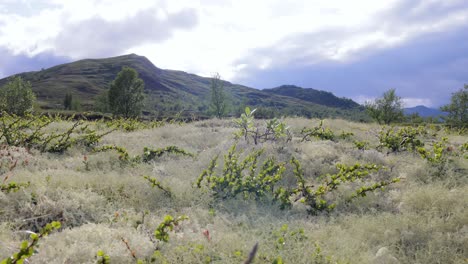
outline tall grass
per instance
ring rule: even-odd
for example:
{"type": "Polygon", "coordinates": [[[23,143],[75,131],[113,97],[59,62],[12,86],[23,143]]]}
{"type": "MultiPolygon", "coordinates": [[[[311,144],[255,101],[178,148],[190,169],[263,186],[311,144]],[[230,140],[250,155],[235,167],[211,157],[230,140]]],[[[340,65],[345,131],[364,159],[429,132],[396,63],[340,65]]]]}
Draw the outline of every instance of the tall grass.
{"type": "MultiPolygon", "coordinates": [[[[61,221],[62,229],[43,239],[37,253],[31,259],[31,263],[95,263],[97,250],[101,250],[110,256],[111,263],[131,263],[135,261],[122,239],[123,237],[138,258],[149,260],[158,246],[160,256],[155,257],[157,262],[182,263],[241,263],[247,258],[255,243],[259,244],[254,263],[271,263],[279,257],[286,263],[315,263],[316,242],[320,247],[322,255],[337,263],[464,263],[468,257],[468,160],[456,155],[450,156],[450,164],[440,177],[432,177],[430,164],[415,152],[409,151],[390,153],[376,151],[380,126],[337,120],[325,120],[324,124],[338,135],[343,131],[352,132],[354,139],[369,141],[368,150],[358,150],[351,139],[334,141],[315,139],[300,143],[302,127],[315,127],[320,121],[297,118],[285,118],[284,122],[289,125],[294,136],[292,142],[260,142],[257,146],[242,140],[237,141],[237,149],[246,152],[263,148],[265,156],[274,156],[278,162],[288,163],[293,155],[300,161],[308,181],[320,182],[322,176],[335,171],[335,164],[373,163],[388,168],[368,179],[375,182],[400,177],[401,182],[388,186],[384,192],[373,192],[364,197],[348,202],[347,198],[357,185],[342,185],[330,198],[337,202],[333,211],[312,216],[307,213],[307,207],[296,201],[291,209],[282,211],[271,199],[245,200],[240,197],[224,200],[215,200],[206,190],[195,188],[194,183],[213,157],[225,154],[236,141],[234,134],[237,130],[231,120],[208,120],[181,125],[175,124],[126,132],[119,130],[104,136],[100,144],[125,147],[131,156],[140,155],[145,147],[156,149],[173,145],[195,154],[195,158],[171,155],[161,157],[146,163],[128,164],[121,162],[115,152],[93,153],[79,146],[73,146],[62,154],[47,153],[31,150],[26,165],[15,168],[11,177],[17,182],[30,182],[30,186],[13,193],[0,193],[0,259],[6,258],[17,250],[27,231],[36,231],[50,221],[61,221]],[[154,231],[168,214],[176,216],[185,214],[190,218],[179,225],[171,232],[169,241],[155,245],[154,231]],[[149,176],[170,189],[171,195],[151,186],[143,176],[149,176]],[[278,233],[285,224],[289,227],[282,244],[278,246],[278,233]],[[301,239],[289,234],[300,229],[304,231],[301,239]]],[[[467,141],[467,137],[439,131],[436,137],[448,136],[448,145],[456,147],[467,141]]],[[[283,184],[294,184],[293,167],[288,167],[284,173],[283,184]]],[[[71,124],[58,122],[47,128],[51,131],[66,129],[71,124]]],[[[434,140],[430,135],[422,139],[428,144],[434,140]]],[[[103,124],[90,124],[97,127],[103,124]]]]}

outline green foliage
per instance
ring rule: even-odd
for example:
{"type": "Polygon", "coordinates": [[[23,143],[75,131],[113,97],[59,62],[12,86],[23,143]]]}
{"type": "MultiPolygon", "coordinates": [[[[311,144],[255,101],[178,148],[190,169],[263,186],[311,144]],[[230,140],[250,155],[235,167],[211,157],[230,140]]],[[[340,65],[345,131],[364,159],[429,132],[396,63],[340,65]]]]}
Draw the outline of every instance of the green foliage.
{"type": "Polygon", "coordinates": [[[138,74],[135,69],[128,67],[123,67],[121,71],[118,74],[115,80],[111,84],[110,89],[108,94],[109,98],[109,103],[110,109],[114,115],[121,116],[126,118],[139,116],[141,113],[143,108],[144,92],[144,82],[142,79],[138,78],[138,74]]]}
{"type": "Polygon", "coordinates": [[[226,114],[227,108],[226,95],[224,89],[224,84],[220,77],[219,73],[216,73],[211,79],[211,107],[214,114],[217,118],[222,118],[226,114]]]}
{"type": "Polygon", "coordinates": [[[468,142],[463,143],[460,147],[460,150],[465,159],[468,159],[468,142]]]}
{"type": "Polygon", "coordinates": [[[446,144],[448,139],[445,136],[441,141],[433,143],[432,150],[430,151],[423,147],[419,147],[417,150],[421,156],[423,158],[428,161],[432,164],[439,164],[444,162],[448,159],[447,158],[445,154],[446,150],[446,144]]]}
{"type": "Polygon", "coordinates": [[[20,190],[21,188],[25,188],[29,186],[30,184],[30,182],[24,183],[19,183],[11,182],[9,183],[1,183],[0,186],[0,192],[8,193],[12,192],[16,192],[20,190]]]}
{"type": "MultiPolygon", "coordinates": [[[[80,144],[89,147],[98,143],[102,137],[113,131],[110,131],[99,134],[94,130],[88,128],[88,125],[83,125],[83,121],[75,121],[72,126],[63,132],[46,133],[45,128],[58,119],[45,116],[38,116],[26,115],[25,117],[3,114],[0,118],[0,141],[10,146],[19,146],[27,148],[34,148],[44,152],[62,153],[71,147],[80,144]]],[[[72,116],[69,120],[73,118],[72,116]]]]}
{"type": "Polygon", "coordinates": [[[188,217],[184,215],[178,217],[174,219],[171,215],[166,215],[164,218],[163,222],[160,223],[154,233],[156,239],[163,242],[168,242],[169,240],[169,232],[171,231],[183,221],[188,220],[188,217]]]}
{"type": "Polygon", "coordinates": [[[387,125],[391,123],[401,121],[404,117],[403,113],[401,97],[397,96],[394,89],[390,89],[384,93],[382,98],[378,98],[373,102],[366,102],[365,106],[368,113],[371,117],[380,124],[385,124],[387,125]]]}
{"type": "Polygon", "coordinates": [[[111,263],[109,254],[108,256],[105,252],[101,250],[99,250],[96,254],[96,264],[109,264],[111,263]]]}
{"type": "Polygon", "coordinates": [[[236,137],[243,137],[247,142],[251,137],[256,145],[259,143],[269,141],[277,141],[280,139],[285,139],[287,143],[292,140],[292,134],[290,131],[288,126],[284,123],[275,118],[270,120],[266,121],[264,127],[255,127],[254,116],[256,109],[251,111],[249,107],[245,107],[245,113],[241,114],[240,118],[234,120],[235,124],[239,129],[239,131],[235,133],[236,137]]]}
{"type": "Polygon", "coordinates": [[[301,131],[302,138],[301,142],[307,141],[311,141],[311,138],[317,138],[323,140],[335,140],[336,137],[334,133],[331,129],[324,127],[323,122],[323,120],[321,120],[318,126],[311,128],[306,128],[304,127],[301,131]]]}
{"type": "Polygon", "coordinates": [[[286,244],[291,245],[299,241],[303,241],[309,238],[305,235],[304,229],[300,228],[292,231],[289,230],[289,226],[287,224],[283,224],[281,228],[278,230],[273,232],[273,236],[274,236],[276,241],[276,245],[275,245],[277,249],[284,249],[286,244]]]}
{"type": "Polygon", "coordinates": [[[450,104],[441,107],[441,111],[448,112],[448,116],[445,119],[446,123],[451,126],[460,127],[468,127],[468,85],[465,83],[464,88],[452,94],[451,100],[450,104]]]}
{"type": "Polygon", "coordinates": [[[210,163],[208,169],[203,171],[197,180],[196,185],[199,189],[204,180],[208,188],[212,191],[215,198],[222,199],[233,198],[240,194],[246,199],[253,197],[258,199],[274,191],[274,187],[282,178],[285,167],[283,163],[277,163],[273,156],[267,159],[259,169],[258,167],[259,157],[263,154],[263,150],[255,150],[249,154],[241,161],[240,158],[240,153],[236,151],[236,145],[233,145],[224,157],[224,167],[221,175],[218,176],[215,171],[218,157],[213,158],[210,163]]]}
{"type": "Polygon", "coordinates": [[[162,185],[156,178],[148,176],[143,176],[143,178],[147,180],[151,185],[153,188],[156,187],[161,190],[169,197],[173,196],[172,195],[172,193],[169,188],[162,185]]]}
{"type": "Polygon", "coordinates": [[[30,82],[26,82],[19,76],[15,77],[0,89],[0,110],[5,111],[11,114],[16,115],[22,116],[32,111],[33,107],[33,103],[35,102],[36,98],[32,90],[30,82]]]}
{"type": "Polygon", "coordinates": [[[316,242],[315,245],[315,250],[311,257],[312,259],[312,264],[337,264],[338,262],[333,260],[333,257],[323,255],[321,247],[320,247],[319,243],[316,242]]]}
{"type": "Polygon", "coordinates": [[[114,145],[104,145],[102,146],[96,147],[92,150],[95,152],[103,152],[107,151],[114,150],[119,154],[119,160],[124,161],[129,161],[130,159],[130,157],[128,151],[123,147],[118,146],[114,145]]]}
{"type": "Polygon", "coordinates": [[[357,149],[361,150],[365,150],[369,148],[369,142],[365,141],[360,141],[357,140],[353,141],[354,144],[357,149]]]}
{"type": "Polygon", "coordinates": [[[139,120],[134,118],[125,118],[119,117],[121,118],[115,118],[104,123],[108,126],[108,127],[118,129],[126,132],[130,132],[138,130],[156,128],[161,127],[166,125],[166,120],[157,121],[145,122],[139,120]]]}
{"type": "Polygon", "coordinates": [[[169,146],[162,148],[155,149],[151,149],[147,147],[144,147],[143,152],[141,156],[139,155],[131,157],[130,156],[127,150],[123,147],[118,146],[114,145],[105,145],[96,147],[92,150],[95,152],[103,152],[107,151],[114,150],[119,154],[119,160],[127,162],[139,163],[143,161],[144,162],[149,162],[155,159],[160,157],[165,154],[173,154],[185,156],[194,157],[194,154],[186,151],[176,146],[169,146]]]}
{"type": "Polygon", "coordinates": [[[194,157],[194,154],[188,152],[176,146],[168,146],[168,147],[156,149],[152,149],[145,147],[143,151],[142,159],[144,162],[148,162],[155,159],[160,157],[165,154],[173,154],[185,156],[194,157]]]}
{"type": "MultiPolygon", "coordinates": [[[[316,214],[321,211],[329,211],[335,208],[336,204],[326,200],[326,195],[336,190],[340,185],[357,181],[367,177],[370,173],[379,171],[382,168],[374,164],[367,164],[365,165],[357,164],[350,166],[339,164],[335,165],[338,170],[337,174],[330,174],[323,176],[324,181],[316,187],[314,185],[307,182],[304,176],[304,172],[298,160],[293,157],[291,163],[294,167],[294,172],[297,182],[297,187],[290,189],[282,187],[278,188],[275,194],[275,198],[280,202],[280,207],[283,209],[292,206],[292,201],[299,201],[307,206],[309,214],[316,214]]],[[[389,181],[385,181],[369,186],[360,187],[352,197],[363,196],[368,192],[380,189],[399,180],[397,178],[389,181]]]]}
{"type": "Polygon", "coordinates": [[[110,108],[108,91],[104,91],[95,97],[94,102],[94,110],[103,113],[109,113],[111,112],[110,108]]]}
{"type": "Polygon", "coordinates": [[[55,230],[60,229],[61,225],[60,222],[54,221],[49,223],[37,233],[32,233],[30,236],[30,241],[22,241],[19,252],[15,253],[10,257],[1,261],[0,264],[14,264],[18,263],[18,264],[26,262],[29,263],[28,258],[32,256],[35,252],[35,250],[39,243],[40,239],[46,236],[50,233],[55,230]]]}
{"type": "Polygon", "coordinates": [[[354,135],[354,133],[350,132],[343,131],[339,134],[338,138],[345,140],[348,139],[352,138],[354,135]]]}
{"type": "Polygon", "coordinates": [[[404,127],[399,129],[391,128],[386,129],[384,126],[378,134],[379,144],[378,149],[382,150],[385,148],[389,150],[389,153],[410,150],[414,151],[419,147],[425,146],[422,140],[417,137],[427,134],[426,130],[421,126],[416,128],[410,127],[404,127]]]}
{"type": "Polygon", "coordinates": [[[73,97],[71,93],[67,93],[65,96],[63,104],[64,105],[64,109],[66,110],[70,110],[72,109],[72,105],[73,97]]]}

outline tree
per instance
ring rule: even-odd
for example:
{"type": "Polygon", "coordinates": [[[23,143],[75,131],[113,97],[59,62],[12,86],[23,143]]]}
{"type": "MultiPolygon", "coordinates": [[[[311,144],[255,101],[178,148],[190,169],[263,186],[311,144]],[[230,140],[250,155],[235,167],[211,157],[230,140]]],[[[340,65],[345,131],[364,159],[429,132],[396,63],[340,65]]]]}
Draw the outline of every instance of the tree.
{"type": "Polygon", "coordinates": [[[95,97],[94,106],[94,110],[103,113],[108,113],[112,111],[110,111],[109,102],[109,95],[108,91],[104,91],[95,97]]]}
{"type": "Polygon", "coordinates": [[[72,108],[72,102],[73,100],[72,95],[71,93],[67,93],[65,96],[63,106],[64,104],[64,109],[67,110],[71,110],[72,108]]]}
{"type": "Polygon", "coordinates": [[[397,96],[394,89],[390,89],[384,93],[382,98],[378,98],[373,102],[366,102],[365,105],[368,114],[380,124],[388,124],[402,120],[404,116],[403,113],[401,97],[397,96]]]}
{"type": "Polygon", "coordinates": [[[138,74],[135,69],[128,67],[123,67],[121,71],[118,74],[115,80],[111,84],[110,89],[108,94],[109,98],[109,106],[111,111],[114,115],[118,115],[122,116],[126,118],[133,117],[138,117],[141,113],[143,108],[144,92],[144,81],[138,77],[138,74]]]}
{"type": "Polygon", "coordinates": [[[33,107],[33,103],[35,102],[36,98],[32,90],[31,84],[25,81],[19,76],[15,77],[0,89],[0,109],[9,113],[21,116],[27,113],[32,111],[33,107]]]}
{"type": "Polygon", "coordinates": [[[451,100],[450,104],[441,107],[441,111],[448,112],[448,117],[445,117],[445,121],[450,125],[460,127],[468,127],[468,85],[465,83],[464,88],[452,94],[451,100]]]}
{"type": "Polygon", "coordinates": [[[216,117],[221,118],[225,115],[227,109],[226,100],[226,96],[225,94],[223,81],[221,79],[219,73],[215,73],[212,78],[211,81],[211,107],[213,112],[216,117]]]}

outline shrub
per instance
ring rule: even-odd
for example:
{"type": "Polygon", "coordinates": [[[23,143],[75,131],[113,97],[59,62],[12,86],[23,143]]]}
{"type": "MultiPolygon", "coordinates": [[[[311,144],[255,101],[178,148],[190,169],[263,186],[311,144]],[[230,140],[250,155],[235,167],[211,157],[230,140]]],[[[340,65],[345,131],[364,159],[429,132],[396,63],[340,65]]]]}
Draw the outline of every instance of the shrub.
{"type": "Polygon", "coordinates": [[[164,218],[163,222],[160,223],[156,229],[154,233],[156,239],[163,242],[168,242],[169,240],[169,234],[168,232],[173,230],[175,226],[177,226],[183,221],[188,220],[188,217],[184,215],[179,217],[175,218],[170,215],[166,215],[164,218]]]}
{"type": "Polygon", "coordinates": [[[11,114],[22,116],[32,111],[33,107],[33,104],[36,99],[29,82],[25,82],[20,76],[15,77],[4,86],[0,90],[0,110],[5,111],[11,114]]]}
{"type": "Polygon", "coordinates": [[[275,118],[265,122],[265,127],[255,127],[254,117],[253,114],[257,111],[255,109],[251,111],[249,107],[245,107],[245,113],[241,114],[240,118],[233,121],[240,130],[236,133],[236,137],[243,137],[247,142],[251,137],[253,140],[255,145],[262,142],[271,141],[276,141],[280,139],[285,139],[287,143],[292,140],[292,134],[290,131],[288,126],[284,123],[275,118]]]}
{"type": "Polygon", "coordinates": [[[323,140],[335,140],[336,136],[332,130],[323,126],[323,120],[321,120],[318,126],[311,128],[306,128],[304,127],[301,131],[302,138],[301,142],[307,141],[311,141],[311,138],[317,138],[323,140]]]}
{"type": "Polygon", "coordinates": [[[424,143],[417,137],[424,135],[426,133],[423,127],[414,128],[410,127],[404,127],[399,129],[391,128],[386,129],[384,126],[379,133],[378,137],[380,145],[376,148],[381,151],[385,148],[389,150],[387,154],[390,153],[403,151],[410,150],[415,151],[419,147],[424,146],[424,143]]]}
{"type": "Polygon", "coordinates": [[[276,184],[281,180],[285,167],[283,163],[279,163],[272,157],[268,158],[258,170],[258,159],[263,154],[263,150],[255,150],[249,154],[241,161],[240,158],[240,153],[236,151],[236,145],[233,145],[224,157],[224,167],[221,175],[218,176],[215,171],[217,163],[218,156],[214,157],[211,161],[207,169],[203,171],[197,180],[196,185],[199,189],[204,180],[207,186],[213,193],[214,197],[221,199],[233,198],[240,194],[246,199],[253,197],[257,199],[264,196],[268,193],[272,193],[276,184]]]}
{"type": "MultiPolygon", "coordinates": [[[[348,166],[341,164],[336,165],[338,172],[335,174],[324,176],[325,180],[317,187],[307,182],[304,176],[304,172],[298,160],[293,157],[290,162],[294,167],[294,174],[298,185],[294,188],[290,189],[282,187],[278,188],[275,194],[275,198],[280,202],[280,207],[284,209],[292,206],[292,201],[299,201],[307,206],[307,211],[311,214],[316,214],[321,211],[329,211],[335,208],[336,204],[326,200],[325,197],[328,193],[335,191],[340,185],[357,181],[367,177],[370,173],[379,171],[382,168],[374,164],[368,164],[364,165],[358,164],[348,166]]],[[[396,178],[389,181],[382,181],[369,186],[363,186],[357,189],[350,199],[361,196],[361,197],[366,196],[366,193],[379,189],[383,189],[387,185],[400,181],[396,178]]]]}
{"type": "Polygon", "coordinates": [[[60,222],[55,221],[48,224],[37,233],[31,233],[30,237],[30,241],[23,241],[21,244],[20,251],[14,254],[10,257],[1,261],[0,264],[11,264],[22,263],[25,261],[28,263],[27,259],[34,255],[36,247],[38,246],[40,239],[46,236],[51,232],[55,230],[60,229],[61,225],[60,222]]]}

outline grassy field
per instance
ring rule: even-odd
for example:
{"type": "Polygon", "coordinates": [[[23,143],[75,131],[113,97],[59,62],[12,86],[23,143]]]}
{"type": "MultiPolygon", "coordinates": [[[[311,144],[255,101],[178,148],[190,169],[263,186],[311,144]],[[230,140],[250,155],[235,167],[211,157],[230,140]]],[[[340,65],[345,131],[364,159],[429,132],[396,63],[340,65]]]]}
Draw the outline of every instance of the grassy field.
{"type": "MultiPolygon", "coordinates": [[[[256,242],[259,247],[253,263],[339,263],[468,263],[468,160],[461,146],[468,141],[468,136],[428,127],[423,130],[429,133],[420,137],[428,150],[443,137],[448,138],[443,154],[448,159],[435,165],[414,151],[402,151],[391,153],[387,149],[377,150],[380,125],[327,119],[323,124],[339,135],[342,131],[354,133],[349,139],[326,140],[314,139],[302,143],[300,132],[303,127],[315,127],[320,120],[288,118],[283,121],[290,126],[293,133],[292,141],[278,140],[255,144],[233,137],[238,130],[232,120],[209,120],[183,124],[168,124],[164,126],[127,132],[118,130],[104,136],[99,145],[118,145],[126,148],[130,156],[141,155],[145,147],[158,148],[174,145],[194,154],[194,157],[170,154],[164,155],[149,162],[132,163],[121,160],[115,151],[93,153],[90,149],[77,145],[62,153],[42,153],[35,149],[27,150],[21,147],[4,146],[1,150],[3,177],[16,182],[30,182],[29,186],[10,193],[0,192],[0,260],[18,252],[21,241],[29,239],[29,231],[36,232],[51,221],[61,221],[62,228],[41,240],[36,254],[29,258],[30,263],[97,263],[96,253],[101,250],[110,257],[111,263],[136,263],[136,258],[157,263],[244,263],[256,242]],[[292,208],[282,210],[269,193],[261,199],[243,199],[241,195],[228,199],[216,199],[204,183],[199,189],[195,183],[200,174],[208,167],[212,158],[219,154],[218,175],[223,167],[223,157],[234,143],[244,156],[253,150],[263,148],[262,161],[271,156],[286,164],[281,184],[292,185],[295,181],[293,168],[289,161],[293,156],[300,161],[307,182],[316,186],[326,179],[325,175],[336,173],[335,164],[371,163],[385,168],[364,178],[364,184],[399,178],[400,181],[351,201],[346,200],[360,184],[356,182],[342,185],[325,198],[336,203],[334,210],[313,215],[308,213],[306,206],[294,200],[292,208]],[[169,234],[169,242],[155,240],[154,232],[166,215],[179,216],[186,215],[189,219],[181,222],[169,234]],[[144,176],[154,177],[166,188],[170,189],[171,195],[158,188],[154,188],[144,176]],[[357,149],[354,141],[368,141],[367,149],[357,149]],[[6,167],[10,159],[18,160],[13,171],[6,167]]],[[[49,125],[47,131],[64,131],[73,124],[63,120],[49,125]]],[[[90,126],[102,132],[110,129],[101,123],[91,123],[90,126]]]]}

